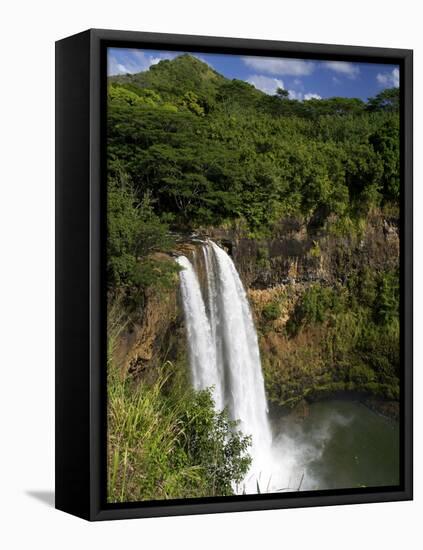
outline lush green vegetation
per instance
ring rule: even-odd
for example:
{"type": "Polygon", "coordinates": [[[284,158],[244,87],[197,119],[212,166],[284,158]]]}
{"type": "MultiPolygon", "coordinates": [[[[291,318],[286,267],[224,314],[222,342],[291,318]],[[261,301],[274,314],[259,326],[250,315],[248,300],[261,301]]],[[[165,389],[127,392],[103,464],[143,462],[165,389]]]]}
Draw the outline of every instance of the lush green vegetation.
{"type": "Polygon", "coordinates": [[[206,390],[197,393],[188,390],[182,395],[165,388],[167,379],[163,376],[153,384],[142,382],[135,384],[129,377],[121,381],[115,370],[111,369],[108,384],[109,437],[108,496],[110,502],[121,502],[223,495],[233,495],[233,483],[240,484],[247,472],[250,462],[248,451],[251,440],[236,430],[236,422],[229,420],[225,412],[216,413],[210,391],[206,390]]]}
{"type": "Polygon", "coordinates": [[[262,310],[262,314],[265,320],[267,321],[271,321],[275,320],[279,317],[281,312],[280,309],[279,305],[276,303],[269,303],[264,306],[262,310]]]}
{"type": "MultiPolygon", "coordinates": [[[[234,227],[258,243],[257,267],[272,270],[267,243],[278,234],[276,229],[281,219],[294,219],[311,235],[327,235],[340,240],[363,231],[371,211],[397,220],[399,204],[399,90],[388,88],[366,102],[349,98],[301,101],[289,99],[285,89],[270,97],[243,81],[228,80],[191,55],[183,55],[171,61],[162,61],[143,73],[110,78],[108,92],[108,222],[107,267],[109,310],[118,302],[123,313],[109,330],[109,343],[112,348],[119,332],[141,322],[149,299],[176,289],[178,268],[169,253],[186,231],[234,227]]],[[[186,365],[180,361],[145,379],[121,372],[111,350],[108,364],[109,500],[115,502],[134,500],[232,494],[233,483],[239,483],[249,468],[249,440],[224,413],[215,413],[210,391],[196,393],[180,380],[186,365]]],[[[277,302],[262,307],[263,331],[275,340],[261,351],[269,397],[285,405],[293,405],[304,397],[314,397],[338,390],[355,390],[397,399],[399,360],[398,272],[375,270],[360,264],[333,285],[310,283],[295,306],[283,333],[283,346],[278,347],[271,323],[277,323],[284,308],[277,302]]],[[[309,255],[317,259],[321,256],[318,238],[309,255]]]]}
{"type": "Polygon", "coordinates": [[[167,289],[175,284],[175,275],[178,271],[177,264],[165,256],[156,253],[168,251],[173,244],[173,240],[169,234],[167,224],[163,223],[154,211],[151,195],[147,192],[140,198],[135,195],[130,179],[120,174],[120,178],[110,178],[108,186],[108,227],[107,250],[108,263],[107,278],[113,300],[116,294],[124,295],[128,306],[140,306],[144,303],[146,290],[153,288],[159,290],[167,289]]]}
{"type": "MultiPolygon", "coordinates": [[[[298,301],[286,325],[287,339],[277,351],[277,360],[284,362],[285,369],[278,368],[276,357],[269,352],[265,369],[267,386],[271,398],[280,403],[293,406],[304,397],[311,398],[337,391],[353,391],[372,394],[392,400],[399,400],[399,278],[397,270],[384,273],[375,273],[368,268],[361,270],[348,280],[348,284],[331,287],[316,283],[308,286],[298,301]]],[[[276,308],[276,304],[268,304],[267,311],[272,305],[272,311],[276,308]]]]}
{"type": "Polygon", "coordinates": [[[186,55],[171,61],[162,61],[143,74],[114,77],[109,86],[109,170],[112,176],[123,172],[129,176],[140,201],[147,192],[155,202],[155,210],[161,220],[178,229],[223,224],[237,220],[245,223],[251,235],[268,234],[281,216],[298,215],[324,224],[332,214],[339,218],[362,218],[371,208],[397,201],[399,192],[398,93],[397,89],[387,90],[366,103],[358,99],[338,98],[304,101],[290,100],[283,94],[268,96],[243,81],[227,80],[193,57],[186,55]]]}
{"type": "MultiPolygon", "coordinates": [[[[108,249],[108,280],[111,293],[123,289],[134,303],[142,303],[147,287],[169,287],[175,280],[175,264],[156,252],[166,252],[174,243],[168,231],[196,230],[209,226],[237,226],[253,237],[270,237],[279,219],[289,216],[299,218],[311,229],[325,229],[335,235],[348,235],[361,228],[368,213],[377,206],[396,216],[399,196],[399,97],[397,89],[387,89],[366,103],[358,99],[341,98],[301,101],[288,99],[286,91],[280,89],[275,96],[268,96],[244,81],[228,80],[194,57],[183,55],[171,61],[162,61],[143,73],[110,78],[108,109],[109,236],[108,249]]],[[[267,264],[269,259],[264,256],[257,261],[267,264]]]]}
{"type": "Polygon", "coordinates": [[[216,412],[210,390],[195,392],[186,384],[181,384],[181,373],[176,373],[173,365],[169,363],[164,365],[153,381],[136,381],[129,376],[123,376],[115,362],[114,351],[119,334],[123,327],[125,314],[115,304],[109,311],[108,396],[108,501],[121,502],[221,495],[233,495],[233,484],[240,484],[248,470],[251,460],[247,452],[252,440],[237,430],[237,422],[230,421],[225,411],[216,412]]]}

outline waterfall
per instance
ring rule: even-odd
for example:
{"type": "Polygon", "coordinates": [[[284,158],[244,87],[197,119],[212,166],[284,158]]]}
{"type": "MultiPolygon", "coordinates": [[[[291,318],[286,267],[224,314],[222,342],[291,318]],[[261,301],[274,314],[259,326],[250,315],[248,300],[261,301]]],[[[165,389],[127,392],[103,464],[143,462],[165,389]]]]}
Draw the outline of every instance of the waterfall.
{"type": "Polygon", "coordinates": [[[216,264],[210,246],[202,246],[207,283],[207,294],[208,316],[213,344],[215,352],[216,364],[219,380],[221,381],[222,397],[224,394],[225,378],[223,348],[223,341],[221,333],[221,316],[219,315],[218,300],[218,285],[216,273],[217,271],[216,264]]]}
{"type": "Polygon", "coordinates": [[[272,436],[268,419],[267,406],[257,336],[247,296],[232,259],[224,250],[212,241],[207,241],[203,246],[203,254],[206,284],[203,297],[198,277],[191,262],[183,255],[176,260],[184,268],[180,274],[182,299],[185,316],[191,369],[194,387],[198,389],[214,386],[215,405],[219,409],[226,407],[231,418],[240,421],[239,427],[244,434],[252,435],[251,453],[252,465],[241,489],[247,492],[257,492],[257,482],[269,475],[268,467],[271,459],[272,436]]]}
{"type": "Polygon", "coordinates": [[[198,390],[213,386],[215,404],[218,409],[223,408],[223,394],[222,390],[223,384],[222,378],[218,375],[217,368],[215,346],[213,342],[210,326],[201,292],[199,281],[192,264],[185,256],[179,256],[176,261],[183,269],[180,273],[180,279],[182,299],[186,324],[189,355],[193,386],[198,390]]]}

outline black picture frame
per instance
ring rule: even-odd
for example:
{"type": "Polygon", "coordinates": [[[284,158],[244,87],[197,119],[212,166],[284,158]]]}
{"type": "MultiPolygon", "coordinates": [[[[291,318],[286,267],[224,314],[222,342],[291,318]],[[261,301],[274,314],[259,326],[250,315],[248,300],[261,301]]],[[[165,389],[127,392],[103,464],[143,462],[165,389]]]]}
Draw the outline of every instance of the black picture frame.
{"type": "Polygon", "coordinates": [[[56,508],[88,520],[101,520],[331,505],[408,500],[412,499],[413,459],[412,443],[413,423],[412,367],[412,233],[413,229],[412,190],[413,132],[412,124],[413,56],[412,50],[300,43],[91,29],[56,42],[56,385],[56,508]],[[106,380],[105,357],[106,321],[105,306],[105,148],[106,48],[111,46],[134,47],[169,50],[259,55],[332,60],[392,63],[400,65],[401,137],[401,165],[402,187],[400,236],[401,298],[401,346],[402,368],[400,411],[401,433],[401,484],[397,487],[370,488],[257,495],[119,504],[106,504],[106,380]]]}

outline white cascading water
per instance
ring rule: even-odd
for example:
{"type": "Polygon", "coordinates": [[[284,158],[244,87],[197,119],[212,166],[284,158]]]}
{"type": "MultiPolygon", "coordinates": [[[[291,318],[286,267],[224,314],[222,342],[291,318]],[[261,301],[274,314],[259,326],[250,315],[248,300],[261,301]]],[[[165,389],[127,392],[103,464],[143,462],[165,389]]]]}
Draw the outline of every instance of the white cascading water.
{"type": "Polygon", "coordinates": [[[270,483],[272,455],[272,437],[268,418],[267,405],[257,337],[247,296],[233,262],[227,253],[211,240],[203,245],[203,250],[207,289],[207,309],[203,298],[198,278],[190,261],[183,255],[176,260],[184,268],[180,274],[182,298],[186,322],[191,370],[194,387],[198,389],[214,386],[215,405],[219,409],[226,407],[231,418],[241,421],[239,427],[244,434],[252,435],[252,445],[250,451],[252,462],[250,470],[240,490],[249,493],[257,491],[257,487],[270,483]]]}
{"type": "Polygon", "coordinates": [[[176,261],[183,269],[180,273],[180,280],[182,299],[186,324],[189,355],[193,386],[198,390],[214,386],[214,398],[217,409],[223,408],[223,382],[217,371],[216,355],[210,327],[198,279],[192,264],[185,256],[179,256],[176,261]]]}
{"type": "Polygon", "coordinates": [[[223,348],[223,341],[221,328],[221,317],[218,305],[218,283],[216,274],[217,268],[210,246],[202,246],[207,283],[207,308],[212,340],[215,350],[216,365],[218,373],[219,379],[221,381],[222,395],[224,397],[225,378],[223,348]]]}

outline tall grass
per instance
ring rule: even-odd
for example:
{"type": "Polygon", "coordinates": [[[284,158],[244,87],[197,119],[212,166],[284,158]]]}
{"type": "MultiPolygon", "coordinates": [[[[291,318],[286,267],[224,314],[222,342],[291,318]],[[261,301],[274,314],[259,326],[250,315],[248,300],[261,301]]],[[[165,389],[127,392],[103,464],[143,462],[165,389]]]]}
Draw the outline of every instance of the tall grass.
{"type": "Polygon", "coordinates": [[[247,472],[250,462],[247,450],[251,441],[236,430],[237,423],[229,420],[225,412],[216,412],[210,390],[196,392],[181,383],[181,377],[175,376],[175,368],[169,361],[163,365],[155,378],[155,382],[136,381],[128,375],[124,376],[113,358],[117,340],[124,324],[120,308],[116,305],[109,308],[108,384],[108,502],[122,502],[195,497],[232,494],[233,483],[239,483],[247,472]]]}
{"type": "Polygon", "coordinates": [[[110,368],[108,384],[109,470],[108,482],[109,486],[108,496],[110,502],[123,502],[133,500],[173,498],[188,496],[180,493],[191,492],[194,487],[200,488],[202,479],[200,467],[187,464],[184,456],[178,457],[185,435],[184,426],[181,420],[184,412],[182,408],[183,402],[170,403],[168,399],[162,397],[163,388],[168,379],[168,374],[162,375],[152,386],[140,382],[136,387],[130,379],[121,380],[117,372],[110,368]]]}

